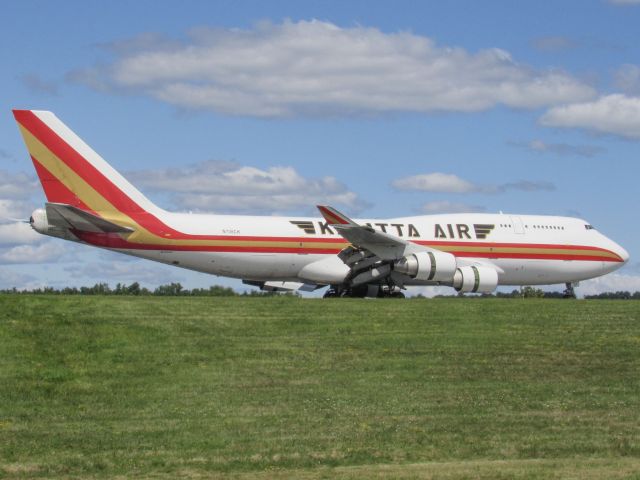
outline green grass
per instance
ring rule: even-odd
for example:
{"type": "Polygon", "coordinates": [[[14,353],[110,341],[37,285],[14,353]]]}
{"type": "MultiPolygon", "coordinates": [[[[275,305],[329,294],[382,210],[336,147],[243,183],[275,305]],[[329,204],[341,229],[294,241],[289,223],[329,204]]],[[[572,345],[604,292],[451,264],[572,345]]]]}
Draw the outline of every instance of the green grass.
{"type": "Polygon", "coordinates": [[[0,295],[0,478],[81,477],[380,478],[640,478],[640,302],[525,300],[360,300],[356,299],[103,297],[0,295]]]}

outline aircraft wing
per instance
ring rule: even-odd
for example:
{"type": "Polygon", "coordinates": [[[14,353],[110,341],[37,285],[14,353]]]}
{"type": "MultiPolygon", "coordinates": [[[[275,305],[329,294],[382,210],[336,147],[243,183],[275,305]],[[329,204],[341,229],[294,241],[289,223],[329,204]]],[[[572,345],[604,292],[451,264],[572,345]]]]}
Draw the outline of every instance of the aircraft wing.
{"type": "Polygon", "coordinates": [[[131,233],[135,230],[127,227],[124,227],[104,219],[98,216],[67,204],[55,203],[45,203],[47,218],[49,224],[56,227],[67,229],[72,229],[84,232],[101,233],[131,233]]]}
{"type": "Polygon", "coordinates": [[[355,247],[366,250],[370,252],[381,260],[397,260],[409,254],[421,251],[434,251],[428,247],[420,246],[394,235],[378,231],[367,225],[362,225],[358,224],[332,207],[318,205],[317,207],[325,219],[340,235],[351,243],[355,247]]]}
{"type": "MultiPolygon", "coordinates": [[[[450,285],[454,280],[457,267],[483,267],[488,276],[493,271],[497,283],[497,275],[503,271],[489,262],[479,261],[475,259],[456,259],[450,254],[425,246],[415,244],[397,236],[375,230],[367,225],[360,225],[330,206],[317,206],[327,222],[344,238],[352,244],[337,255],[351,269],[347,281],[351,287],[357,287],[361,285],[380,281],[390,277],[395,285],[403,289],[408,271],[398,271],[403,266],[401,258],[413,256],[418,266],[422,260],[417,260],[418,257],[427,260],[430,271],[427,279],[425,275],[420,279],[439,283],[445,281],[450,285]],[[437,268],[443,269],[444,277],[439,274],[437,268]]],[[[477,291],[478,286],[471,283],[469,291],[477,291]]],[[[479,282],[478,269],[476,268],[475,280],[479,282]]],[[[412,278],[415,274],[408,273],[412,278]]]]}

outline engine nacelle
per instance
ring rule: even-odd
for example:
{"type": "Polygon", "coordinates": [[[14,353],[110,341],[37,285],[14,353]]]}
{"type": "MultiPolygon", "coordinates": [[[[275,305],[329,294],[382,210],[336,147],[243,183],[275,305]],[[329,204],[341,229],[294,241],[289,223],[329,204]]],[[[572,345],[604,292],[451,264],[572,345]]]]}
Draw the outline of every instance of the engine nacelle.
{"type": "Polygon", "coordinates": [[[318,261],[309,264],[302,268],[298,274],[299,278],[313,283],[322,284],[342,284],[350,271],[349,267],[337,256],[332,255],[318,261]]]}
{"type": "Polygon", "coordinates": [[[453,278],[453,282],[452,286],[458,291],[464,293],[491,293],[496,289],[498,282],[498,272],[494,269],[490,267],[476,266],[465,266],[457,269],[453,278]]]}
{"type": "Polygon", "coordinates": [[[394,266],[394,271],[407,275],[420,281],[445,282],[451,282],[456,272],[456,260],[453,255],[445,252],[432,251],[411,254],[397,261],[394,266]]]}
{"type": "Polygon", "coordinates": [[[46,211],[43,209],[36,209],[32,214],[30,218],[30,224],[33,229],[39,233],[44,234],[48,234],[49,232],[50,226],[48,222],[46,211]]]}

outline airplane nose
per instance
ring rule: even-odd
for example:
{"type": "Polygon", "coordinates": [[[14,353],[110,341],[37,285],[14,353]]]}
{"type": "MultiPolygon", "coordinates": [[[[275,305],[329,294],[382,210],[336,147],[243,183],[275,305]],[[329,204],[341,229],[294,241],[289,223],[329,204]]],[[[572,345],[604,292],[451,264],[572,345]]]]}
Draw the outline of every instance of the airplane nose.
{"type": "Polygon", "coordinates": [[[625,263],[626,264],[627,263],[629,259],[629,255],[627,251],[623,248],[619,246],[618,245],[618,250],[617,248],[616,252],[621,258],[624,264],[625,263]]]}

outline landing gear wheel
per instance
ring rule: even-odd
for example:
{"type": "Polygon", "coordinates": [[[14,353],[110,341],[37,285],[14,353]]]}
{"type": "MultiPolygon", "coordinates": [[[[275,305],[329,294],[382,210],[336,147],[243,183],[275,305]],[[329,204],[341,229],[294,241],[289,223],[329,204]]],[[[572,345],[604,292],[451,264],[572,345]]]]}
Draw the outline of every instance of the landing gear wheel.
{"type": "Polygon", "coordinates": [[[367,296],[368,290],[368,286],[366,285],[359,285],[348,290],[347,296],[355,298],[364,298],[367,296]]]}
{"type": "Polygon", "coordinates": [[[323,298],[335,298],[339,297],[339,295],[337,291],[333,289],[329,289],[323,296],[323,298]]]}

